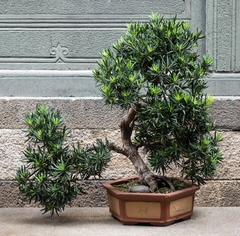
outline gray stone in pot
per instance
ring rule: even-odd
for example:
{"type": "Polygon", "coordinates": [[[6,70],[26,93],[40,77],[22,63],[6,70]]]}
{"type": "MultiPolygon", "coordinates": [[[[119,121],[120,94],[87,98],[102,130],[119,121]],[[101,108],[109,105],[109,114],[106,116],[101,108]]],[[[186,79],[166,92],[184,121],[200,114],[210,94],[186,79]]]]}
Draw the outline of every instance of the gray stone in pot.
{"type": "Polygon", "coordinates": [[[150,188],[148,186],[142,185],[135,185],[137,186],[133,186],[129,187],[129,192],[133,192],[138,193],[136,192],[143,193],[149,193],[150,192],[150,188]]]}

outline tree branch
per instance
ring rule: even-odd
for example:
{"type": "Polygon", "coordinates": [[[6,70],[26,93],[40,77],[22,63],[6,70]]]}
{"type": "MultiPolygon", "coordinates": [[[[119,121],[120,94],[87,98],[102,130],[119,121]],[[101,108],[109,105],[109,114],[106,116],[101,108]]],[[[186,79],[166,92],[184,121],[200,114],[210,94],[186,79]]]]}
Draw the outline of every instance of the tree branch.
{"type": "Polygon", "coordinates": [[[121,147],[120,147],[113,143],[109,143],[108,146],[110,150],[111,148],[111,150],[116,152],[120,154],[122,154],[126,156],[128,156],[128,153],[121,147]]]}
{"type": "Polygon", "coordinates": [[[165,176],[156,176],[156,179],[160,182],[161,181],[166,183],[172,191],[176,191],[176,190],[173,184],[170,179],[165,176]]]}
{"type": "Polygon", "coordinates": [[[152,146],[160,144],[162,144],[162,142],[160,141],[156,141],[152,142],[140,143],[137,145],[137,148],[140,148],[145,146],[146,147],[152,146]]]}
{"type": "MultiPolygon", "coordinates": [[[[129,154],[121,147],[111,142],[110,142],[105,145],[111,150],[116,152],[117,153],[122,154],[126,156],[129,154]]],[[[90,151],[95,151],[95,145],[90,145],[92,146],[87,146],[87,149],[85,150],[90,151]]]]}
{"type": "Polygon", "coordinates": [[[154,141],[150,142],[142,142],[136,145],[137,148],[140,148],[145,146],[146,147],[158,145],[162,145],[163,146],[167,144],[166,142],[170,142],[174,141],[174,137],[173,136],[169,136],[167,141],[164,142],[159,140],[154,141]]]}

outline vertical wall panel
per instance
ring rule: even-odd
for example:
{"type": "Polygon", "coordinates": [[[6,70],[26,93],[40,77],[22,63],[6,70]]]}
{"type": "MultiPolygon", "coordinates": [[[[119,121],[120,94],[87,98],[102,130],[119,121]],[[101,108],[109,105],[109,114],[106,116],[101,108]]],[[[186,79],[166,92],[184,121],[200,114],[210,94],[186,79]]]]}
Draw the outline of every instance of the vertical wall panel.
{"type": "Polygon", "coordinates": [[[240,1],[238,0],[236,0],[235,7],[235,22],[236,28],[234,29],[235,28],[231,29],[234,31],[235,29],[235,39],[234,44],[235,42],[233,53],[235,49],[235,59],[234,63],[235,67],[235,71],[236,71],[240,72],[240,1]]]}
{"type": "Polygon", "coordinates": [[[207,53],[213,57],[214,61],[214,65],[213,70],[219,72],[234,72],[239,70],[239,48],[238,46],[240,41],[239,34],[240,33],[239,20],[240,15],[239,8],[239,4],[238,0],[206,0],[206,30],[207,40],[206,45],[207,53]]]}

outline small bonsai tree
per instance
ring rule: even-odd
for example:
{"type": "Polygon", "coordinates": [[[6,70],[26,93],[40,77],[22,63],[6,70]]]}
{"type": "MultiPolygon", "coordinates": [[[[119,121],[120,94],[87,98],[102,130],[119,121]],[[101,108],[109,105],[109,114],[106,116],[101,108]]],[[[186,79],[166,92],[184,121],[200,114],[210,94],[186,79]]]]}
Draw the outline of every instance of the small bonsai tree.
{"type": "Polygon", "coordinates": [[[108,143],[108,148],[124,155],[132,162],[142,182],[150,187],[151,191],[155,191],[158,187],[158,180],[167,181],[168,185],[172,186],[170,179],[163,177],[166,173],[174,164],[179,167],[184,178],[191,179],[193,183],[204,184],[204,179],[213,175],[221,158],[217,145],[221,138],[216,132],[211,132],[214,128],[213,123],[210,119],[208,109],[214,101],[205,94],[206,84],[204,78],[207,74],[212,61],[209,57],[200,58],[196,50],[198,41],[203,38],[202,32],[192,32],[188,23],[175,20],[166,20],[157,15],[152,15],[149,23],[133,23],[129,25],[127,33],[115,44],[110,48],[103,51],[101,60],[98,64],[98,68],[94,72],[94,77],[98,84],[107,105],[120,107],[128,112],[120,123],[122,146],[118,146],[112,143],[108,143]],[[142,146],[147,150],[149,165],[145,163],[139,151],[142,146]],[[158,172],[162,177],[156,177],[153,171],[158,172]]]}
{"type": "Polygon", "coordinates": [[[64,210],[65,205],[70,203],[77,195],[81,190],[79,179],[86,179],[92,177],[100,176],[109,161],[110,157],[109,151],[106,147],[109,145],[98,140],[95,146],[82,148],[79,143],[76,147],[71,148],[67,145],[66,140],[71,131],[65,127],[63,119],[58,111],[51,109],[43,105],[37,106],[35,112],[28,114],[25,120],[27,127],[27,139],[30,143],[24,154],[24,158],[26,165],[21,167],[17,172],[16,178],[20,190],[29,201],[39,202],[44,208],[42,209],[43,213],[50,212],[52,215],[64,210]]]}

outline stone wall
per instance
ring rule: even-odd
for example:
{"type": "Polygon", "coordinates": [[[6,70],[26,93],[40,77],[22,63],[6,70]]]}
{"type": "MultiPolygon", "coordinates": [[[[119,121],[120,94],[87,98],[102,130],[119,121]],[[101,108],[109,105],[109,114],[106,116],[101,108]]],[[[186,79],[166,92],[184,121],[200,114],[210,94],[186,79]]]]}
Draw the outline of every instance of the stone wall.
{"type": "MultiPolygon", "coordinates": [[[[92,76],[92,71],[99,57],[99,52],[113,43],[126,31],[126,24],[133,21],[146,21],[153,10],[168,18],[173,18],[176,14],[178,19],[190,22],[192,28],[201,30],[207,36],[199,44],[199,55],[208,54],[213,58],[214,64],[212,68],[213,72],[207,79],[209,87],[207,91],[210,95],[240,96],[239,72],[240,68],[240,50],[237,46],[240,36],[240,5],[237,0],[155,0],[147,1],[129,0],[127,5],[123,1],[111,0],[104,0],[100,1],[88,0],[79,1],[55,0],[42,1],[36,0],[10,0],[1,2],[0,17],[0,38],[3,45],[0,49],[0,207],[9,206],[23,206],[27,204],[21,201],[14,179],[16,169],[22,164],[21,159],[22,152],[25,148],[23,119],[26,113],[34,109],[37,103],[44,103],[60,109],[68,126],[73,129],[72,137],[69,142],[79,141],[85,144],[90,143],[95,139],[107,137],[117,140],[119,136],[118,125],[122,112],[104,107],[100,99],[90,99],[86,98],[100,96],[92,76]],[[17,96],[25,96],[31,98],[21,98],[17,96]],[[73,96],[85,98],[70,98],[73,96]],[[44,96],[53,98],[39,98],[44,96]]],[[[240,206],[239,192],[240,188],[239,140],[240,120],[240,99],[230,97],[226,99],[218,98],[212,110],[212,115],[225,140],[221,143],[221,149],[224,154],[224,159],[217,175],[204,186],[198,194],[197,204],[201,206],[240,206]]],[[[100,205],[106,204],[103,188],[96,188],[102,183],[93,181],[84,183],[89,194],[80,197],[74,204],[79,206],[100,205]]],[[[135,173],[129,162],[121,156],[115,154],[109,167],[102,177],[106,179],[112,179],[134,175],[135,173]]]]}
{"type": "MultiPolygon", "coordinates": [[[[81,142],[83,144],[87,144],[91,143],[98,138],[106,138],[115,141],[119,140],[120,133],[117,127],[123,112],[119,110],[111,110],[107,107],[103,105],[103,101],[99,99],[55,98],[57,99],[25,98],[2,98],[0,101],[0,207],[17,207],[28,206],[27,202],[22,201],[14,179],[17,168],[22,165],[22,152],[26,145],[25,141],[23,120],[26,113],[33,110],[37,104],[45,104],[60,109],[68,127],[73,130],[69,143],[81,142]]],[[[196,204],[200,206],[240,206],[240,131],[240,98],[232,98],[218,98],[215,103],[211,112],[218,128],[221,132],[224,139],[220,146],[225,158],[213,179],[207,180],[207,184],[201,188],[197,195],[196,204]]],[[[73,205],[78,206],[101,206],[106,205],[105,192],[101,186],[102,181],[136,175],[131,163],[121,155],[114,154],[111,162],[108,168],[103,174],[103,180],[99,181],[89,181],[82,183],[87,193],[87,194],[79,196],[73,205]]]]}

